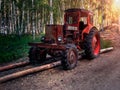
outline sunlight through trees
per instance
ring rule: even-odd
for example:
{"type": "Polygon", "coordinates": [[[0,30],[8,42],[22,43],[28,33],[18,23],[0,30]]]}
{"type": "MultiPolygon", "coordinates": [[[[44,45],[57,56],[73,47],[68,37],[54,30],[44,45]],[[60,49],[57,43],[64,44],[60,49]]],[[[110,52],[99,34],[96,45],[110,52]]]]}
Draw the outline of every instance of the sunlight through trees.
{"type": "Polygon", "coordinates": [[[63,18],[64,14],[64,10],[70,8],[84,8],[90,10],[94,13],[94,23],[99,29],[102,27],[104,27],[111,24],[113,22],[117,22],[119,13],[115,9],[113,6],[119,7],[120,9],[120,1],[118,0],[52,0],[52,5],[51,7],[50,2],[51,0],[0,0],[0,33],[7,34],[15,34],[19,35],[28,33],[31,34],[39,34],[44,31],[44,28],[46,24],[50,24],[50,17],[52,14],[53,18],[52,23],[55,24],[63,24],[64,22],[63,18]],[[51,15],[51,11],[53,12],[51,15]]]}

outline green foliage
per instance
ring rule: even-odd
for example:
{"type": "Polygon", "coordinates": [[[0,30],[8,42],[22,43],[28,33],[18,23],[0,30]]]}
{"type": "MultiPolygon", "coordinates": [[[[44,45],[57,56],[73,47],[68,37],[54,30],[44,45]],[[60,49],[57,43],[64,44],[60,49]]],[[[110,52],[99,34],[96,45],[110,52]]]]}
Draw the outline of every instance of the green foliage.
{"type": "Polygon", "coordinates": [[[102,0],[104,1],[98,0],[52,0],[52,7],[50,7],[50,0],[1,0],[0,5],[0,21],[4,23],[0,23],[1,26],[3,27],[7,26],[8,31],[2,30],[4,31],[0,30],[0,33],[15,34],[21,34],[32,33],[33,31],[32,27],[35,27],[37,33],[39,34],[43,29],[40,29],[43,28],[45,28],[45,25],[50,23],[50,13],[52,10],[53,14],[53,18],[54,24],[63,24],[64,22],[64,10],[70,8],[83,8],[88,9],[93,12],[94,16],[93,18],[94,20],[94,25],[98,28],[102,27],[101,25],[106,26],[111,24],[112,20],[116,19],[115,20],[115,21],[118,20],[117,16],[116,16],[118,12],[114,13],[112,13],[116,11],[111,7],[112,5],[113,0],[102,0]],[[102,18],[105,17],[107,18],[102,18]],[[40,28],[38,27],[42,27],[40,28]],[[10,27],[12,28],[9,28],[10,27]]]}
{"type": "Polygon", "coordinates": [[[29,45],[28,47],[28,42],[40,41],[40,36],[36,36],[36,38],[34,41],[31,35],[22,35],[22,37],[19,37],[15,35],[10,35],[4,36],[0,35],[0,63],[7,62],[9,62],[13,60],[17,59],[21,57],[27,56],[28,55],[29,45]]]}
{"type": "Polygon", "coordinates": [[[103,40],[101,37],[101,49],[111,47],[112,46],[112,42],[109,40],[103,40]]]}

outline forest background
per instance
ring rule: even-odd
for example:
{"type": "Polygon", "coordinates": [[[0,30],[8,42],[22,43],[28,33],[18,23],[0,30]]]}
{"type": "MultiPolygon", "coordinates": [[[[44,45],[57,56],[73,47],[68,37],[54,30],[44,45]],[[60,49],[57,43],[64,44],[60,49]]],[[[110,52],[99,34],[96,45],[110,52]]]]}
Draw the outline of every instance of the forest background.
{"type": "Polygon", "coordinates": [[[5,62],[11,61],[24,56],[28,56],[27,55],[29,49],[29,45],[28,47],[27,42],[40,41],[40,37],[44,34],[45,26],[46,24],[50,24],[50,16],[52,11],[53,17],[53,24],[64,24],[64,10],[68,9],[69,8],[84,8],[89,10],[93,12],[94,16],[93,17],[94,24],[99,30],[103,29],[103,28],[111,25],[114,23],[118,23],[119,19],[119,15],[118,11],[120,11],[114,7],[114,0],[6,0],[0,0],[0,63],[5,62]],[[52,1],[52,5],[51,7],[50,3],[52,1]]]}

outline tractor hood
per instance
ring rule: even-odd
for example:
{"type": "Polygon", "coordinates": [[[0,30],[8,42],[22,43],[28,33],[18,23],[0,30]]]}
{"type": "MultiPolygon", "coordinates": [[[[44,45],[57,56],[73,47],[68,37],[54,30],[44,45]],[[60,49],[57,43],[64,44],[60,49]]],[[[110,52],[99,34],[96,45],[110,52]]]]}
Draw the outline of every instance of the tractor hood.
{"type": "Polygon", "coordinates": [[[46,40],[45,41],[52,43],[56,43],[64,41],[63,40],[63,25],[46,25],[45,34],[45,38],[46,40]]]}

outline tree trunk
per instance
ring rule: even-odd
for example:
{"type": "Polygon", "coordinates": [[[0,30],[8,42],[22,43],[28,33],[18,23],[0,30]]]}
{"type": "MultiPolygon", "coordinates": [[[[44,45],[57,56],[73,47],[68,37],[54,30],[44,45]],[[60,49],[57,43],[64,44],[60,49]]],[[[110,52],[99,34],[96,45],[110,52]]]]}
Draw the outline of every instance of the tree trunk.
{"type": "Polygon", "coordinates": [[[3,71],[11,69],[22,66],[27,65],[30,63],[28,62],[24,61],[26,62],[21,62],[13,64],[8,65],[6,66],[0,67],[0,72],[3,71]]]}
{"type": "Polygon", "coordinates": [[[58,62],[55,62],[41,66],[40,66],[33,68],[25,70],[18,72],[8,75],[5,76],[0,78],[0,83],[6,82],[6,81],[14,79],[20,77],[30,74],[37,72],[38,72],[48,69],[55,67],[59,65],[61,65],[61,61],[56,61],[58,62]]]}

